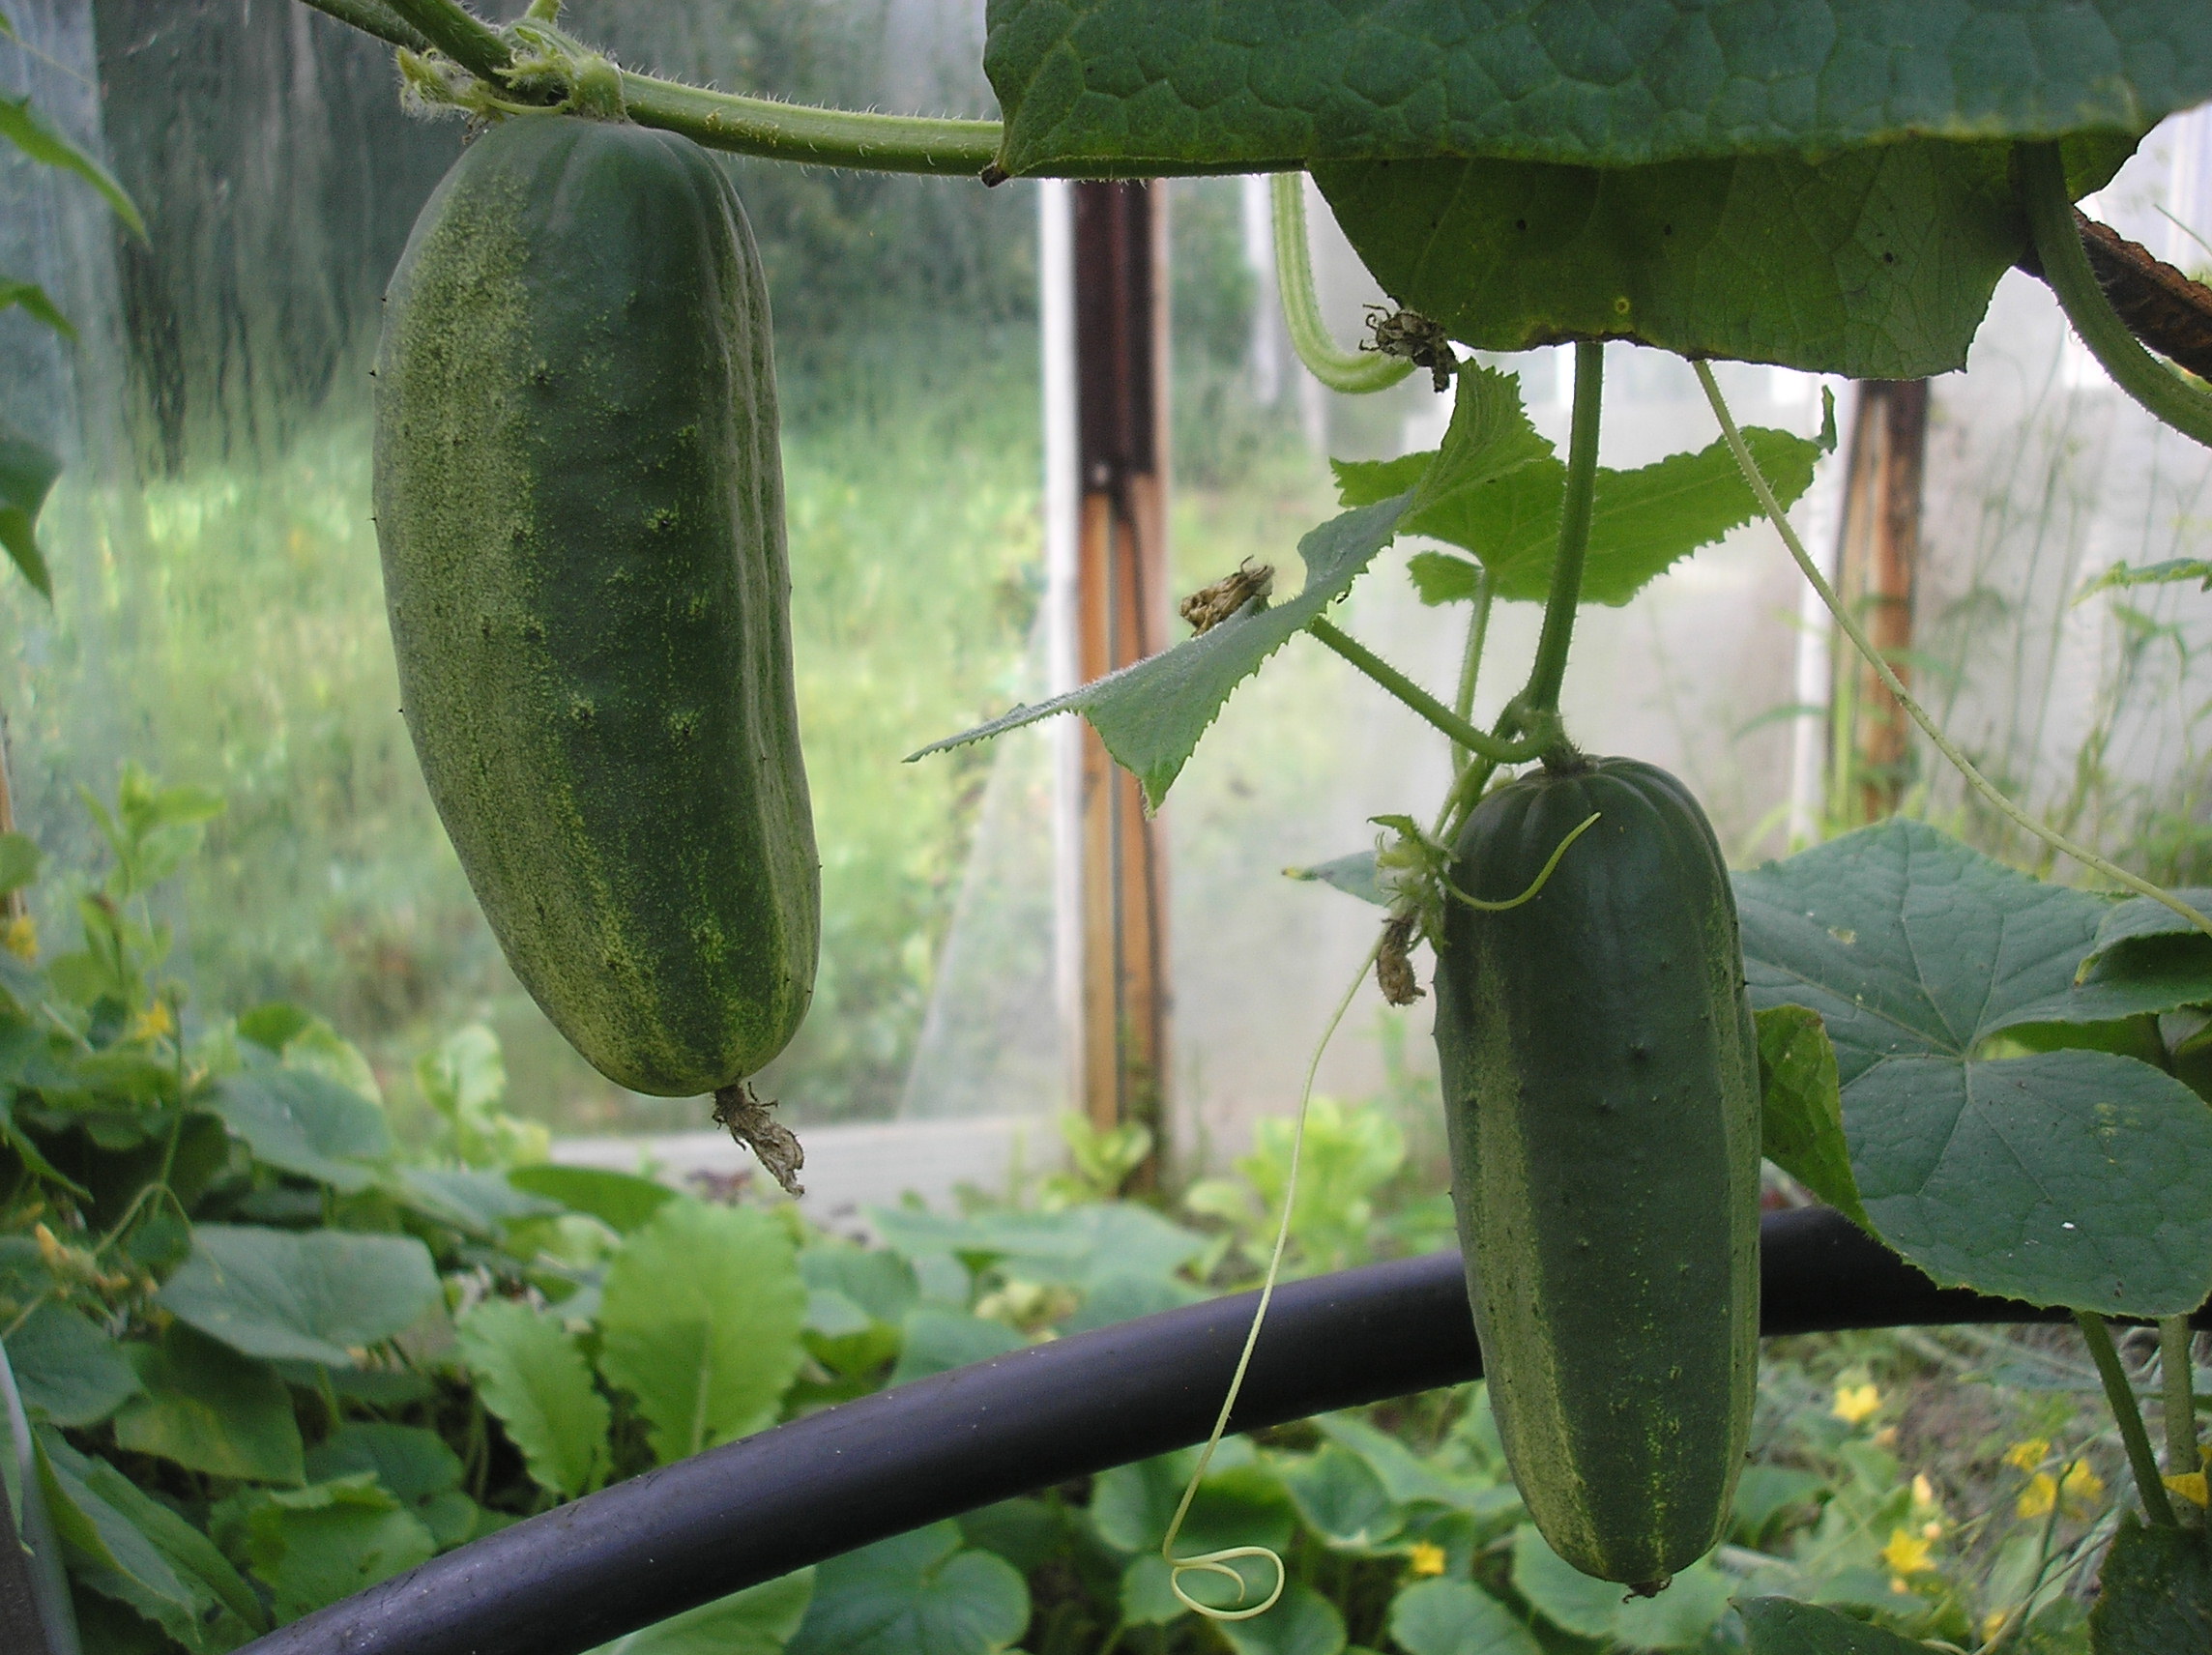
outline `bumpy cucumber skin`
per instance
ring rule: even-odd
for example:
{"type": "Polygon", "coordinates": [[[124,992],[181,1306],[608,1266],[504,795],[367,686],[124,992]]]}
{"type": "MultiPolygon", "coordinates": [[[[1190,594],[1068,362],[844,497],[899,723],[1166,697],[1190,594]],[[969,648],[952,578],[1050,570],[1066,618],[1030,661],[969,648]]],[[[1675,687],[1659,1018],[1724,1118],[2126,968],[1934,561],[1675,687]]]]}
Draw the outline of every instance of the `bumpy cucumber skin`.
{"type": "Polygon", "coordinates": [[[1454,882],[1472,897],[1505,901],[1525,891],[1564,838],[1593,812],[1600,820],[1569,849],[1532,901],[1499,914],[1450,901],[1437,973],[1436,1027],[1461,1238],[1492,1402],[1509,1462],[1532,1519],[1558,1555],[1588,1575],[1651,1590],[1720,1542],[1746,1446],[1758,1376],[1760,1119],[1757,1050],[1730,879],[1712,829],[1692,796],[1668,773],[1634,760],[1603,759],[1573,774],[1533,773],[1495,791],[1470,817],[1455,845],[1454,882]]]}
{"type": "Polygon", "coordinates": [[[518,976],[567,1038],[609,1079],[651,1095],[702,1094],[754,1073],[790,1041],[811,998],[819,933],[819,872],[794,698],[783,501],[767,288],[736,192],[704,152],[684,138],[622,123],[546,116],[505,121],[468,147],[422,212],[390,287],[376,376],[375,503],[386,592],[406,718],[435,804],[486,915],[518,976]]]}

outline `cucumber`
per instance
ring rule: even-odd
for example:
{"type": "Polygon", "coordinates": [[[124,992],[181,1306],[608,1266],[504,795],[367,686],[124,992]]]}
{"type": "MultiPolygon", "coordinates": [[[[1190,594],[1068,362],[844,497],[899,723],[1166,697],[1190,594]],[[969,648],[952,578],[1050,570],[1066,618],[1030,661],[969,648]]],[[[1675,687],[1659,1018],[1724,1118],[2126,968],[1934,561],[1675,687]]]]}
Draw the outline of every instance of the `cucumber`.
{"type": "Polygon", "coordinates": [[[482,909],[518,977],[561,1031],[600,1073],[638,1092],[679,1097],[734,1086],[776,1056],[800,1026],[812,993],[819,935],[819,873],[794,696],[781,474],[767,287],[742,206],[723,173],[687,138],[614,121],[534,115],[503,122],[472,142],[424,206],[392,280],[377,364],[374,499],[388,606],[406,719],[433,799],[482,909]]]}
{"type": "Polygon", "coordinates": [[[1436,975],[1436,1027],[1460,1233],[1490,1394],[1508,1460],[1530,1515],[1555,1552],[1583,1572],[1650,1593],[1721,1540],[1747,1440],[1757,1378],[1760,1127],[1757,1047],[1730,880],[1711,826],[1677,780],[1640,761],[1576,758],[1498,788],[1470,816],[1455,843],[1452,881],[1470,897],[1504,903],[1527,889],[1576,825],[1597,815],[1528,902],[1495,913],[1450,898],[1436,975]]]}

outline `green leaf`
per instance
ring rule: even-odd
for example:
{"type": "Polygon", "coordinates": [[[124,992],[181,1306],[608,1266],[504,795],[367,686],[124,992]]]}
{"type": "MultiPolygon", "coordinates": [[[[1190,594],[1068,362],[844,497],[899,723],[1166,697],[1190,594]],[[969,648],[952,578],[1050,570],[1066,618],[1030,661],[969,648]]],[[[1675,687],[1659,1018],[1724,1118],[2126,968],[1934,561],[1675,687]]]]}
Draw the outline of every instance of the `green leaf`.
{"type": "Polygon", "coordinates": [[[771,1421],[779,1400],[800,1364],[805,1297],[788,1231],[764,1209],[713,1206],[683,1199],[666,1205],[630,1237],[607,1270],[598,1322],[601,1338],[600,1372],[636,1398],[655,1453],[664,1464],[745,1435],[771,1421]]]}
{"type": "Polygon", "coordinates": [[[1337,485],[1339,506],[1349,508],[1380,504],[1416,487],[1436,460],[1437,450],[1427,450],[1382,461],[1349,461],[1332,458],[1329,463],[1337,485]]]}
{"type": "MultiPolygon", "coordinates": [[[[1284,875],[1295,880],[1323,883],[1358,899],[1386,908],[1391,900],[1381,885],[1376,862],[1376,853],[1371,850],[1353,853],[1311,867],[1285,867],[1284,875]]],[[[1441,554],[1419,554],[1412,561],[1416,566],[1427,557],[1441,557],[1441,554]]],[[[1444,559],[1468,567],[1461,559],[1444,559]]]]}
{"type": "MultiPolygon", "coordinates": [[[[1682,558],[1760,516],[1760,509],[1724,442],[1625,472],[1599,468],[1581,601],[1615,606],[1624,605],[1647,583],[1682,558]]],[[[1477,487],[1456,492],[1424,508],[1419,497],[1401,522],[1401,533],[1427,535],[1473,551],[1492,574],[1495,596],[1540,602],[1548,596],[1565,481],[1564,463],[1547,458],[1477,487]]],[[[1809,487],[1821,443],[1771,428],[1752,427],[1742,433],[1781,504],[1787,508],[1809,487]]],[[[1412,559],[1414,583],[1427,605],[1473,597],[1477,571],[1463,559],[1424,552],[1412,559]]]]}
{"type": "Polygon", "coordinates": [[[253,1574],[271,1588],[273,1611],[279,1623],[295,1619],[429,1560],[437,1552],[436,1540],[425,1525],[366,1472],[297,1490],[256,1491],[238,1506],[240,1537],[232,1550],[244,1553],[253,1574]]]}
{"type": "Polygon", "coordinates": [[[2121,561],[2113,564],[2081,587],[2073,600],[2078,603],[2101,591],[2149,585],[2171,584],[2193,581],[2199,582],[2199,591],[2212,591],[2212,561],[2182,558],[2167,560],[2138,567],[2121,561]]]}
{"type": "Polygon", "coordinates": [[[160,1292],[158,1302],[174,1316],[245,1354],[272,1358],[297,1358],[340,1368],[354,1365],[352,1351],[396,1335],[440,1299],[439,1285],[429,1253],[421,1241],[408,1237],[324,1231],[291,1234],[254,1227],[196,1225],[191,1256],[160,1292]]]}
{"type": "MultiPolygon", "coordinates": [[[[1472,363],[1463,364],[1456,382],[1453,413],[1434,463],[1420,469],[1413,496],[1401,526],[1402,532],[1436,533],[1435,528],[1414,529],[1415,522],[1440,523],[1454,521],[1469,500],[1477,499],[1499,480],[1553,458],[1554,447],[1530,423],[1523,401],[1518,375],[1472,363]]],[[[1388,464],[1401,467],[1416,455],[1388,464]]]]}
{"type": "Polygon", "coordinates": [[[1144,1275],[1166,1280],[1207,1249],[1206,1237],[1175,1224],[1150,1209],[1133,1204],[1091,1203],[1054,1212],[988,1211],[952,1217],[910,1208],[874,1208],[868,1215],[888,1247],[913,1258],[934,1253],[951,1253],[975,1270],[996,1265],[1024,1280],[1086,1289],[1109,1276],[1144,1275]]]}
{"type": "Polygon", "coordinates": [[[485,1405],[501,1421],[508,1437],[522,1454],[531,1476],[542,1489],[565,1497],[577,1497],[600,1486],[612,1466],[608,1437],[612,1414],[574,1341],[555,1321],[514,1300],[490,1299],[475,1308],[457,1324],[457,1347],[485,1405]]]}
{"type": "Polygon", "coordinates": [[[1391,1499],[1402,1504],[1426,1503],[1450,1507],[1482,1516],[1499,1507],[1500,1495],[1507,1503],[1517,1498],[1510,1488],[1494,1487],[1475,1478],[1449,1472],[1412,1453],[1402,1441],[1353,1413],[1319,1415],[1312,1423],[1332,1442],[1358,1456],[1378,1478],[1391,1499]]]}
{"type": "MultiPolygon", "coordinates": [[[[1909,140],[1810,159],[1769,154],[1605,169],[1494,160],[1321,163],[1312,170],[1345,232],[1385,292],[1477,350],[1516,351],[1568,337],[1626,338],[1686,355],[1760,361],[1857,376],[1922,377],[1959,367],[1998,278],[2027,249],[2004,144],[1909,140]]],[[[2070,145],[2069,173],[2077,195],[2104,184],[2131,149],[2127,139],[2070,145]]]]}
{"type": "Polygon", "coordinates": [[[1387,1622],[1392,1640],[1410,1655],[1542,1655],[1542,1648],[1526,1625],[1493,1596],[1466,1581],[1434,1578],[1403,1588],[1392,1602],[1387,1622]]]}
{"type": "Polygon", "coordinates": [[[304,1480],[303,1444],[287,1386],[269,1364],[247,1359],[182,1323],[172,1324],[157,1343],[131,1347],[142,1393],[125,1406],[113,1424],[119,1448],[160,1457],[190,1469],[238,1480],[296,1484],[304,1480]]]}
{"type": "Polygon", "coordinates": [[[2142,1525],[2132,1513],[2126,1513],[2102,1567],[2099,1597],[2089,1616],[2093,1655],[2168,1655],[2172,1651],[2212,1649],[2212,1549],[2203,1530],[2142,1525]]]}
{"type": "Polygon", "coordinates": [[[815,1570],[803,1569],[709,1603],[598,1647],[590,1655],[777,1655],[796,1634],[812,1600],[815,1570]]]}
{"type": "Polygon", "coordinates": [[[108,1417],[140,1387],[137,1375],[115,1341],[73,1309],[54,1301],[41,1304],[5,1339],[6,1353],[25,1408],[32,1418],[73,1428],[87,1427],[108,1417]]]}
{"type": "Polygon", "coordinates": [[[1753,1464],[1745,1466],[1739,1476],[1733,1500],[1732,1519],[1733,1531],[1744,1545],[1758,1547],[1777,1520],[1820,1499],[1829,1490],[1828,1479],[1819,1473],[1793,1466],[1753,1464]]]}
{"type": "Polygon", "coordinates": [[[38,283],[0,276],[0,309],[17,306],[64,337],[75,343],[78,336],[73,326],[42,287],[38,283]]]}
{"type": "Polygon", "coordinates": [[[530,1218],[555,1216],[562,1212],[562,1205],[527,1194],[497,1174],[464,1169],[407,1168],[400,1168],[387,1186],[401,1203],[423,1216],[453,1229],[480,1236],[495,1236],[509,1225],[530,1218]]]}
{"type": "Polygon", "coordinates": [[[465,1470],[459,1458],[436,1432],[417,1427],[378,1422],[344,1423],[306,1456],[306,1475],[318,1483],[370,1472],[381,1486],[408,1505],[418,1505],[459,1487],[465,1470]]]}
{"type": "Polygon", "coordinates": [[[1112,1325],[1192,1304],[1207,1295],[1178,1279],[1137,1274],[1113,1274],[1098,1278],[1089,1287],[1079,1307],[1059,1325],[1063,1336],[1112,1325]]]}
{"type": "Polygon", "coordinates": [[[1269,0],[1239,6],[1162,6],[1147,0],[1004,0],[992,7],[984,63],[1007,123],[1001,163],[1008,172],[1145,177],[1196,170],[1250,171],[1334,158],[1489,156],[1619,168],[1672,159],[1892,146],[1910,137],[2044,138],[2094,129],[2140,134],[2168,114],[2212,98],[2212,47],[2191,0],[1938,0],[1902,9],[1873,0],[1775,0],[1741,14],[1689,0],[1613,0],[1603,8],[1492,0],[1435,7],[1311,6],[1269,0]]]}
{"type": "Polygon", "coordinates": [[[1879,1236],[1941,1285],[2113,1314],[2153,1316],[2195,1308],[2212,1290],[2212,1185],[2193,1171],[2212,1162],[2212,1113],[2181,1083],[2143,1062],[2096,1051],[2067,1050],[1991,1060],[1976,1055],[1998,1032],[2041,1023],[2107,1021],[2137,1010],[2138,990],[2125,983],[2073,984],[2106,910],[2099,898],[2017,874],[1925,825],[1893,820],[1736,878],[1749,986],[1755,1007],[1804,1004],[1819,1012],[1835,1050],[1852,1172],[1865,1211],[1879,1236]]]}
{"type": "Polygon", "coordinates": [[[0,833],[0,896],[30,886],[37,880],[43,856],[35,842],[20,832],[0,833]]]}
{"type": "Polygon", "coordinates": [[[107,201],[114,212],[140,241],[146,240],[145,225],[134,203],[100,163],[45,123],[27,97],[15,100],[0,98],[0,135],[35,160],[70,171],[93,186],[107,201]]]}
{"type": "Polygon", "coordinates": [[[1141,781],[1150,806],[1157,808],[1205,732],[1239,682],[1345,593],[1392,537],[1404,501],[1393,500],[1349,511],[1309,533],[1298,542],[1307,576],[1299,595],[1272,607],[1249,606],[1207,632],[1049,702],[1014,709],[1004,716],[918,750],[910,760],[1001,734],[1060,712],[1077,710],[1090,721],[1114,759],[1141,781]]]}
{"type": "Polygon", "coordinates": [[[127,1605],[159,1626],[190,1651],[227,1650],[267,1626],[255,1595],[208,1538],[175,1513],[140,1491],[107,1461],[79,1453],[52,1430],[41,1429],[35,1442],[41,1485],[57,1536],[70,1556],[72,1576],[94,1590],[127,1605]]]}
{"type": "Polygon", "coordinates": [[[1700,1647],[1729,1608],[1730,1582],[1703,1559],[1675,1574],[1671,1584],[1651,1598],[1627,1596],[1619,1585],[1587,1577],[1557,1556],[1532,1524],[1525,1524],[1513,1533],[1512,1584],[1545,1619],[1566,1631],[1621,1644],[1633,1649],[1684,1649],[1700,1647]]]}
{"type": "Polygon", "coordinates": [[[1370,1553],[1396,1538],[1404,1526],[1406,1515],[1373,1469],[1359,1456],[1329,1442],[1317,1453],[1277,1463],[1279,1475],[1301,1518],[1330,1548],[1370,1553]]]}
{"type": "Polygon", "coordinates": [[[324,1183],[342,1194],[358,1194],[376,1179],[370,1164],[388,1158],[393,1147],[382,1110],[350,1089],[308,1071],[278,1067],[265,1060],[218,1082],[213,1100],[218,1112],[263,1164],[324,1183]]]}
{"type": "MultiPolygon", "coordinates": [[[[2135,977],[2186,965],[2206,989],[2212,990],[2212,943],[2194,924],[2162,903],[2147,897],[2136,897],[2108,906],[2100,917],[2091,945],[2077,971],[2078,982],[2114,976],[2135,977]],[[2173,952],[2166,951],[2175,940],[2186,945],[2173,952]]],[[[2171,895],[2203,913],[2212,902],[2212,887],[2192,886],[2175,889],[2171,895]]]]}
{"type": "Polygon", "coordinates": [[[1783,1004],[1757,1012],[1762,1106],[1762,1153],[1821,1200],[1871,1232],[1875,1228],[1862,1207],[1851,1171],[1843,1123],[1835,1052],[1819,1013],[1802,1006],[1783,1004]]]}
{"type": "MultiPolygon", "coordinates": [[[[1289,1546],[1295,1527],[1295,1507],[1274,1470],[1255,1461],[1247,1439],[1226,1438],[1191,1506],[1178,1539],[1179,1556],[1242,1546],[1264,1546],[1279,1552],[1289,1546]]],[[[1097,1534],[1108,1546],[1125,1553],[1158,1553],[1196,1460],[1195,1451],[1186,1450],[1111,1468],[1094,1479],[1090,1514],[1097,1534]]],[[[1186,1576],[1185,1586],[1197,1590],[1193,1580],[1186,1576]]]]}
{"type": "Polygon", "coordinates": [[[1904,1638],[1879,1627],[1815,1605],[1775,1597],[1744,1599],[1737,1606],[1745,1625],[1751,1655],[1924,1655],[1929,1646],[1904,1638]]]}
{"type": "Polygon", "coordinates": [[[508,1170],[506,1179],[516,1190],[553,1202],[601,1220],[620,1234],[634,1233],[677,1192],[649,1178],[608,1170],[540,1163],[508,1170]]]}
{"type": "Polygon", "coordinates": [[[36,525],[47,495],[62,467],[57,455],[0,421],[0,542],[29,584],[51,602],[51,576],[36,538],[36,525]]]}
{"type": "Polygon", "coordinates": [[[919,1300],[920,1291],[915,1270],[905,1258],[893,1251],[831,1245],[809,1246],[799,1258],[802,1276],[810,1290],[838,1292],[875,1321],[896,1326],[919,1300]]]}
{"type": "Polygon", "coordinates": [[[1030,1618],[1029,1593],[1021,1575],[1003,1559],[986,1552],[962,1550],[958,1524],[945,1521],[837,1557],[817,1566],[814,1594],[800,1629],[787,1646],[792,1655],[995,1655],[1020,1637],[1030,1618]]]}
{"type": "Polygon", "coordinates": [[[1217,1630],[1237,1655],[1342,1655],[1347,1643],[1345,1623],[1336,1607],[1310,1585],[1295,1579],[1285,1589],[1279,1601],[1266,1612],[1248,1620],[1216,1622],[1217,1630]]]}
{"type": "Polygon", "coordinates": [[[1024,1348],[1028,1342],[1020,1332],[1001,1321],[935,1308],[917,1308],[904,1319],[899,1356],[888,1382],[894,1386],[1000,1356],[1024,1348]]]}

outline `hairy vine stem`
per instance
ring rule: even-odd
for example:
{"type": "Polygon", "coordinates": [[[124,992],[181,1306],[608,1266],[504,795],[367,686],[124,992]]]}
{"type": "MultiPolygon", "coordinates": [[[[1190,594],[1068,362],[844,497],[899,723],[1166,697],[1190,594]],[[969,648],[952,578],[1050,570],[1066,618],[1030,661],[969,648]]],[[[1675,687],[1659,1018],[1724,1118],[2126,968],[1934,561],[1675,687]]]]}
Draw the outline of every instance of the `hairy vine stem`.
{"type": "Polygon", "coordinates": [[[1571,642],[1589,536],[1601,418],[1604,347],[1601,341],[1580,340],[1575,345],[1575,372],[1570,445],[1556,561],[1534,661],[1520,702],[1528,712],[1556,712],[1571,642]]]}
{"type": "MultiPolygon", "coordinates": [[[[708,148],[804,163],[966,178],[989,172],[1003,132],[998,122],[888,115],[790,104],[764,98],[710,91],[623,70],[619,75],[625,114],[638,124],[675,131],[708,148]]],[[[504,95],[514,52],[509,39],[451,0],[302,0],[309,6],[394,45],[416,51],[436,50],[504,95]]]]}
{"type": "Polygon", "coordinates": [[[2117,1424],[2145,1514],[2152,1524],[2169,1527],[2177,1525],[2147,1435],[2129,1377],[2102,1317],[2091,1312],[2077,1310],[2073,1314],[2084,1337],[2117,1424]]]}
{"type": "Polygon", "coordinates": [[[2193,1335],[2187,1315],[2163,1318],[2158,1322],[2166,1463],[2168,1475],[2181,1476],[2202,1471],[2195,1416],[2191,1347],[2193,1335]]]}
{"type": "Polygon", "coordinates": [[[2016,145],[2020,192],[2045,277],[2081,338],[2119,387],[2158,420],[2206,446],[2212,446],[2212,396],[2191,385],[2150,355],[2120,318],[2097,279],[2083,247],[2067,189],[2059,145],[2050,142],[2016,145]]]}
{"type": "Polygon", "coordinates": [[[1789,522],[1741,436],[1706,361],[1697,361],[1694,367],[1740,472],[1808,582],[1856,650],[1925,736],[1977,794],[2018,827],[2045,844],[2126,888],[2159,902],[2211,937],[2212,919],[2162,887],[2124,869],[2042,824],[1990,782],[1923,709],[1834,592],[1789,522]]]}
{"type": "Polygon", "coordinates": [[[1304,174],[1297,172],[1277,173],[1270,182],[1276,281],[1281,309],[1295,353],[1316,379],[1332,391],[1353,394],[1380,392],[1402,381],[1414,367],[1412,361],[1372,351],[1345,352],[1336,346],[1319,310],[1312,269],[1304,203],[1304,174]]]}
{"type": "MultiPolygon", "coordinates": [[[[1471,721],[1473,701],[1494,603],[1494,581],[1486,566],[1478,571],[1453,711],[1464,721],[1471,721]]],[[[1452,757],[1455,777],[1464,771],[1473,755],[1473,749],[1455,742],[1452,757]]]]}
{"type": "Polygon", "coordinates": [[[1305,630],[1462,747],[1496,764],[1521,764],[1537,757],[1559,737],[1556,718],[1531,720],[1535,726],[1529,734],[1517,740],[1489,736],[1422,688],[1418,683],[1327,621],[1317,617],[1305,630]]]}

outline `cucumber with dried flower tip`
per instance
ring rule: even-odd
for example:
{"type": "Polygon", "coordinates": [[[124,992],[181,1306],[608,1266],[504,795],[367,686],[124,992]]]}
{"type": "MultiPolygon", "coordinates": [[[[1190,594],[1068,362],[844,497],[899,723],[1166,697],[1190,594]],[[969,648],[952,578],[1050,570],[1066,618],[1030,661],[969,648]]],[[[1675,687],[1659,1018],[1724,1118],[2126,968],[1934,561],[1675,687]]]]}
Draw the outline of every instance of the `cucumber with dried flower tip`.
{"type": "Polygon", "coordinates": [[[1503,903],[1527,890],[1576,826],[1596,816],[1526,903],[1486,913],[1450,897],[1436,976],[1436,1026],[1461,1235],[1493,1409],[1523,1500],[1553,1550],[1583,1572],[1651,1593],[1721,1540],[1745,1449],[1757,1378],[1760,1112],[1757,1049],[1729,875],[1703,811],[1674,777],[1636,760],[1573,758],[1498,788],[1470,814],[1455,843],[1452,881],[1470,897],[1503,903]]]}
{"type": "Polygon", "coordinates": [[[483,910],[517,975],[562,1032],[605,1076],[641,1093],[688,1096],[734,1085],[774,1058],[800,1025],[812,992],[819,933],[819,873],[794,698],[780,461],[767,287],[742,210],[725,175],[688,139],[619,121],[545,115],[505,120],[470,144],[422,210],[390,287],[376,379],[375,502],[388,604],[407,720],[432,797],[483,910]]]}

